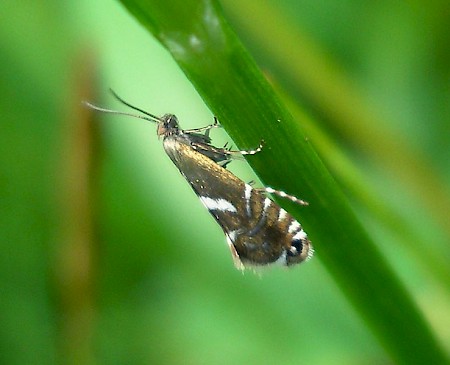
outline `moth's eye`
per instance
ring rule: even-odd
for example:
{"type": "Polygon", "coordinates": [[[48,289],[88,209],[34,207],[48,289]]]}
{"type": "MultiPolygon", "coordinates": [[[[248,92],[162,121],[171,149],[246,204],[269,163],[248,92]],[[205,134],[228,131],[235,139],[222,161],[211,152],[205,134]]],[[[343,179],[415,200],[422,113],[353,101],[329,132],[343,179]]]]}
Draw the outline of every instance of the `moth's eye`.
{"type": "Polygon", "coordinates": [[[176,117],[174,116],[170,116],[170,117],[167,121],[167,126],[173,128],[173,127],[177,127],[178,126],[178,122],[176,117]]]}

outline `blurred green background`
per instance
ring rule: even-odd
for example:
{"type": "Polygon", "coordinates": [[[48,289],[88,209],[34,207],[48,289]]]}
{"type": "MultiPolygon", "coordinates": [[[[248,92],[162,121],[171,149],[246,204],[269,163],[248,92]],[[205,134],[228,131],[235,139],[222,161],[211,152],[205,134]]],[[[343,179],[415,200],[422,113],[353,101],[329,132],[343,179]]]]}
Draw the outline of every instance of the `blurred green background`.
{"type": "MultiPolygon", "coordinates": [[[[108,116],[97,122],[80,104],[84,97],[106,106],[114,105],[106,90],[111,87],[127,100],[154,114],[176,113],[185,129],[208,125],[213,117],[171,57],[117,1],[71,2],[47,1],[3,1],[0,5],[0,132],[1,160],[0,195],[0,363],[8,364],[377,364],[393,362],[349,303],[320,262],[320,242],[315,242],[317,256],[308,263],[289,270],[269,269],[259,275],[234,269],[223,234],[163,152],[153,126],[137,120],[108,116]]],[[[440,343],[450,353],[449,199],[450,163],[450,42],[448,34],[450,11],[446,1],[377,2],[341,1],[221,1],[230,23],[296,115],[297,102],[310,115],[311,124],[302,126],[336,177],[365,226],[412,295],[440,343]]],[[[252,176],[241,164],[234,168],[242,176],[252,176]]],[[[227,137],[217,131],[219,144],[227,137]]]]}

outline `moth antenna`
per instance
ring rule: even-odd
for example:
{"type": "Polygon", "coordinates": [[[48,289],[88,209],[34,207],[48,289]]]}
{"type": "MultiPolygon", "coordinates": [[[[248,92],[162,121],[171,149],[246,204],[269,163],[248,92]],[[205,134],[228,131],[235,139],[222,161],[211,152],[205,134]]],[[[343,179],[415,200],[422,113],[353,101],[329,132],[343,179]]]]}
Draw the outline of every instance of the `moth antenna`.
{"type": "Polygon", "coordinates": [[[109,90],[114,97],[120,102],[125,105],[148,116],[157,121],[161,121],[161,118],[158,117],[135,106],[134,106],[127,102],[123,99],[115,92],[110,88],[109,90]]]}
{"type": "Polygon", "coordinates": [[[124,100],[115,92],[111,88],[109,89],[112,94],[118,101],[134,110],[135,110],[147,116],[147,117],[141,115],[124,112],[114,110],[100,107],[93,104],[89,102],[85,101],[82,102],[84,105],[90,108],[101,112],[113,114],[120,115],[128,116],[153,122],[157,123],[162,121],[162,119],[148,112],[137,107],[132,105],[124,100]]]}
{"type": "Polygon", "coordinates": [[[82,101],[82,104],[92,109],[97,111],[111,114],[128,116],[152,122],[156,122],[156,121],[148,117],[143,116],[141,115],[124,112],[114,110],[100,107],[86,101],[82,101]]]}

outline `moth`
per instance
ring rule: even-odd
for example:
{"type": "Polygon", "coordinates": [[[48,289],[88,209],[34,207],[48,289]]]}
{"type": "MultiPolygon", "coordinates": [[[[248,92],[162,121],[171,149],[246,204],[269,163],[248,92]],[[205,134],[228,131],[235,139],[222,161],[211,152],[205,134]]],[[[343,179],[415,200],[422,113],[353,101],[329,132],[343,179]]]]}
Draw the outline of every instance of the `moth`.
{"type": "Polygon", "coordinates": [[[226,145],[222,148],[211,145],[210,130],[219,126],[216,117],[213,124],[201,128],[186,130],[180,128],[177,117],[172,114],[166,114],[161,117],[151,114],[126,102],[111,90],[115,98],[125,105],[142,114],[133,114],[102,108],[84,101],[86,106],[101,112],[131,116],[156,123],[157,135],[162,141],[164,150],[224,232],[235,266],[239,269],[275,264],[290,266],[309,259],[313,256],[313,247],[301,225],[296,219],[266,195],[273,194],[290,200],[301,205],[307,205],[308,203],[284,192],[267,187],[263,188],[255,188],[249,183],[243,181],[226,169],[227,164],[243,155],[253,155],[261,151],[262,143],[256,150],[234,151],[226,145]]]}

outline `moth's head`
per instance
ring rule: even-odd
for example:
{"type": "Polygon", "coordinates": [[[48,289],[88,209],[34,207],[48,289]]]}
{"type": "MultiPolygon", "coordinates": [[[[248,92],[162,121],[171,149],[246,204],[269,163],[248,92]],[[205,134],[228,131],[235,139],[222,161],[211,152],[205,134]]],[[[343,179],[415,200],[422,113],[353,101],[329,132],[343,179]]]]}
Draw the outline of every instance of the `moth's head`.
{"type": "Polygon", "coordinates": [[[158,137],[164,136],[163,137],[171,135],[178,134],[179,132],[179,125],[178,120],[176,116],[172,114],[165,114],[165,115],[158,119],[157,133],[158,137]]]}

